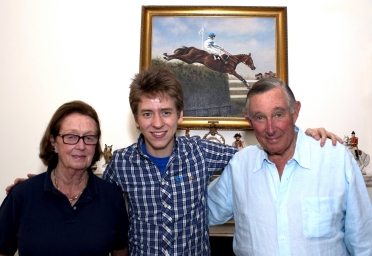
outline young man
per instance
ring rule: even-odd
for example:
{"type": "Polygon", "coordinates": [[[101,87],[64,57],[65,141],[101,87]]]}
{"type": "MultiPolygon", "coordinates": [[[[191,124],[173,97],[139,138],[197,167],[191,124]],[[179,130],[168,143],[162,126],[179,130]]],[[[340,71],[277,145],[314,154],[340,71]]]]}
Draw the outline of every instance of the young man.
{"type": "Polygon", "coordinates": [[[233,217],[235,222],[234,251],[235,255],[253,255],[257,256],[276,255],[372,255],[372,240],[366,238],[372,237],[372,207],[360,169],[347,148],[342,145],[332,146],[328,140],[324,147],[320,147],[315,141],[304,134],[295,124],[298,117],[301,105],[295,98],[289,87],[277,78],[267,78],[257,81],[247,94],[245,117],[254,129],[259,145],[246,147],[235,155],[218,180],[214,181],[209,188],[209,220],[211,225],[221,224],[233,217]]]}
{"type": "Polygon", "coordinates": [[[126,195],[130,218],[130,226],[129,235],[131,255],[209,255],[209,238],[207,214],[207,185],[210,178],[215,172],[222,170],[237,151],[235,147],[203,140],[199,137],[175,136],[178,124],[183,121],[183,95],[182,86],[168,69],[154,68],[142,72],[136,75],[130,87],[130,104],[137,128],[141,131],[138,142],[126,148],[115,151],[112,158],[103,175],[103,179],[118,184],[126,195]]]}

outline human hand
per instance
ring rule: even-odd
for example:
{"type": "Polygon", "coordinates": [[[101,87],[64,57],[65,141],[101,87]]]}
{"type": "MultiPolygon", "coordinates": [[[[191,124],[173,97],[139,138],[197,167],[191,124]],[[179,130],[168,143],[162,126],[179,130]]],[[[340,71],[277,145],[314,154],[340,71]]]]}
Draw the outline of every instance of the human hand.
{"type": "MultiPolygon", "coordinates": [[[[26,180],[27,180],[27,178],[16,178],[14,181],[14,183],[6,187],[5,192],[6,190],[6,194],[8,194],[13,187],[17,184],[26,180]]],[[[37,175],[35,174],[27,174],[27,177],[29,178],[31,178],[37,175]]]]}
{"type": "Polygon", "coordinates": [[[342,139],[338,136],[332,133],[327,131],[323,128],[313,128],[315,129],[308,128],[305,132],[306,135],[311,136],[316,140],[322,139],[321,140],[320,146],[324,146],[326,139],[328,138],[332,140],[332,145],[336,146],[337,141],[342,144],[344,143],[342,139]]]}

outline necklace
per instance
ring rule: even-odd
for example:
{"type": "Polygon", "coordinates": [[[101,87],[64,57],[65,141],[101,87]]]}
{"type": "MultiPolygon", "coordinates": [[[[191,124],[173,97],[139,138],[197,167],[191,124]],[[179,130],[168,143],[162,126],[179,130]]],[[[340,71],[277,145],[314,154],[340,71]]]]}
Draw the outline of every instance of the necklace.
{"type": "MultiPolygon", "coordinates": [[[[87,185],[87,183],[85,186],[79,194],[71,198],[68,198],[69,202],[71,203],[79,198],[83,192],[87,185]]],[[[56,177],[56,169],[52,170],[54,171],[54,181],[56,189],[62,193],[59,188],[58,185],[56,177]]]]}

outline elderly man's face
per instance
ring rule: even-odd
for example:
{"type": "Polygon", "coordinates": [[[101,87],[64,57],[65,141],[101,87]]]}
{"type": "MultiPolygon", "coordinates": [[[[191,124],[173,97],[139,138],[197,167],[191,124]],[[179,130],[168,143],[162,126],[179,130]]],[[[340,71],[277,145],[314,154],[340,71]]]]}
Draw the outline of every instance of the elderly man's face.
{"type": "Polygon", "coordinates": [[[269,157],[275,155],[282,156],[293,154],[295,146],[296,136],[294,129],[294,125],[298,117],[300,109],[300,102],[297,102],[295,110],[293,114],[290,113],[290,110],[286,100],[285,94],[283,89],[278,87],[267,92],[253,96],[249,102],[249,112],[251,119],[246,116],[247,121],[249,122],[254,129],[255,135],[260,144],[268,152],[269,157]]]}

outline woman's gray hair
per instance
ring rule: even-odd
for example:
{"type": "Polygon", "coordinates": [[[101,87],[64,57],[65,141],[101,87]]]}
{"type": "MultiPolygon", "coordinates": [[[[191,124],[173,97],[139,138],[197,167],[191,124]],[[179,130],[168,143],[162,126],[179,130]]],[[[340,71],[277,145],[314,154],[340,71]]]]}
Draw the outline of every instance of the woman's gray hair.
{"type": "Polygon", "coordinates": [[[264,93],[273,89],[279,87],[283,88],[284,91],[287,99],[287,103],[289,107],[291,115],[292,113],[293,115],[296,105],[296,100],[294,95],[290,87],[281,80],[277,78],[271,77],[267,78],[263,78],[256,82],[248,92],[245,105],[245,109],[243,110],[249,118],[251,118],[249,115],[249,102],[251,98],[252,97],[256,95],[264,93]]]}

